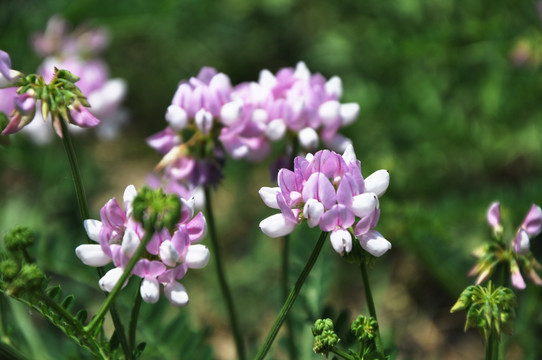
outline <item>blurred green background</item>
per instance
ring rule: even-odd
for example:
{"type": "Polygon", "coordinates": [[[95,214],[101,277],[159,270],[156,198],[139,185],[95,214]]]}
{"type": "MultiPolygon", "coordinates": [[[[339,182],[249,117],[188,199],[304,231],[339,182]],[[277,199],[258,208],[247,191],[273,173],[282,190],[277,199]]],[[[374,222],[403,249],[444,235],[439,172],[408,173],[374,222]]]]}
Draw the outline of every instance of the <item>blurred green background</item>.
{"type": "MultiPolygon", "coordinates": [[[[343,101],[360,103],[360,119],[342,132],[352,139],[365,176],[382,167],[391,170],[391,185],[381,201],[382,215],[378,230],[394,244],[391,252],[377,261],[370,273],[376,292],[377,309],[388,350],[398,359],[482,359],[485,347],[474,330],[463,333],[464,313],[448,314],[462,289],[473,281],[465,276],[474,263],[471,251],[491,236],[484,214],[491,201],[499,199],[504,207],[504,222],[510,239],[532,203],[542,204],[542,74],[539,62],[542,57],[542,23],[535,1],[368,0],[326,1],[265,0],[254,2],[243,0],[128,1],[6,0],[0,1],[0,48],[10,53],[14,68],[33,73],[41,61],[31,51],[30,35],[43,30],[49,17],[59,13],[75,26],[84,22],[109,29],[113,41],[104,55],[113,76],[127,79],[129,90],[125,104],[132,116],[120,139],[104,143],[91,136],[75,139],[93,214],[112,196],[121,197],[126,184],[141,185],[160,157],[143,140],[165,126],[164,114],[179,81],[196,75],[202,66],[212,66],[230,76],[233,84],[257,79],[260,69],[273,71],[305,61],[312,72],[340,76],[344,86],[343,101]]],[[[29,225],[40,234],[34,255],[56,283],[63,283],[66,292],[75,293],[81,307],[91,300],[91,313],[101,299],[94,270],[81,265],[72,252],[84,239],[68,167],[60,140],[39,148],[17,134],[9,147],[0,149],[0,236],[19,223],[29,225]]],[[[266,238],[258,229],[258,221],[271,214],[256,194],[260,186],[269,186],[268,163],[252,164],[227,160],[226,177],[214,197],[225,262],[250,354],[256,351],[280,307],[280,241],[266,238]]],[[[162,299],[157,305],[145,305],[138,340],[149,342],[143,358],[192,359],[233,359],[235,354],[212,263],[205,270],[192,270],[183,282],[192,300],[187,308],[175,309],[162,299]]],[[[359,271],[326,246],[293,312],[299,356],[303,359],[319,358],[312,351],[310,327],[323,312],[335,318],[346,308],[349,322],[366,309],[359,271]]],[[[86,356],[21,305],[2,299],[3,333],[30,358],[78,358],[86,356]]],[[[514,337],[508,338],[510,359],[539,359],[542,351],[538,337],[542,330],[541,291],[531,285],[519,295],[519,310],[514,337]]],[[[293,282],[308,256],[319,233],[300,229],[294,233],[291,278],[293,282]]],[[[131,284],[119,299],[127,315],[136,288],[131,284]]],[[[285,359],[285,339],[280,337],[268,358],[285,359]]],[[[541,236],[532,240],[532,251],[542,259],[541,236]]]]}

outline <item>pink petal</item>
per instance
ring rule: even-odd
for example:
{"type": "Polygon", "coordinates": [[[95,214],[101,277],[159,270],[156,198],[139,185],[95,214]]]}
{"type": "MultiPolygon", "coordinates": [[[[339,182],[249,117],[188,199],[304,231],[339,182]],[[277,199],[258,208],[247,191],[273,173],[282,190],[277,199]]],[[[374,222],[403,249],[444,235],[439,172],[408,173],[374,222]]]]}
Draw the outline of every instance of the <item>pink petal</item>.
{"type": "Polygon", "coordinates": [[[205,237],[207,229],[206,226],[206,221],[203,213],[199,212],[191,221],[186,224],[191,244],[200,241],[205,237]]]}
{"type": "Polygon", "coordinates": [[[317,172],[312,174],[306,182],[302,192],[303,196],[303,199],[306,203],[309,199],[313,198],[319,201],[323,204],[325,209],[329,209],[335,204],[336,200],[336,196],[335,189],[327,177],[321,172],[317,172]]]}
{"type": "Polygon", "coordinates": [[[521,227],[531,236],[536,236],[541,231],[542,227],[542,210],[538,205],[533,204],[530,209],[521,227]]]}

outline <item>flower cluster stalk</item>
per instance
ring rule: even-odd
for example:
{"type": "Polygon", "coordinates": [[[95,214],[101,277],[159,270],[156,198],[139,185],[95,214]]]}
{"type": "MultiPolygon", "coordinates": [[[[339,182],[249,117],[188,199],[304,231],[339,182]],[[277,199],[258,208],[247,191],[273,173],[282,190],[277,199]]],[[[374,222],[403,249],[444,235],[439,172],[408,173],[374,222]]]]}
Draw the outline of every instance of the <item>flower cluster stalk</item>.
{"type": "MultiPolygon", "coordinates": [[[[366,299],[369,310],[370,315],[377,321],[377,316],[371,289],[366,266],[364,258],[360,262],[360,267],[365,291],[366,299]]],[[[376,335],[375,339],[376,349],[379,354],[384,357],[383,347],[381,338],[380,333],[378,328],[376,328],[376,335]]]]}
{"type": "Polygon", "coordinates": [[[322,232],[309,259],[298,278],[294,286],[291,290],[270,331],[266,338],[264,343],[257,354],[255,359],[260,360],[264,359],[271,346],[287,315],[294,303],[303,285],[318,257],[329,232],[322,232]]]}
{"type": "MultiPolygon", "coordinates": [[[[134,302],[131,313],[130,320],[128,336],[128,344],[132,353],[135,348],[136,331],[140,308],[141,308],[142,298],[139,293],[140,284],[136,292],[134,302]]],[[[143,280],[141,278],[140,285],[143,280]]]]}
{"type": "Polygon", "coordinates": [[[219,244],[218,241],[212,208],[210,192],[210,188],[206,185],[204,188],[205,199],[206,215],[211,242],[213,248],[212,251],[215,261],[217,274],[222,294],[226,305],[237,351],[238,357],[241,360],[245,360],[245,353],[242,336],[239,327],[234,304],[230,289],[226,279],[225,272],[223,267],[219,244]]]}
{"type": "MultiPolygon", "coordinates": [[[[67,120],[62,118],[60,122],[62,133],[62,139],[69,161],[77,199],[82,220],[88,219],[90,218],[86,196],[79,168],[75,151],[67,125],[67,120]]],[[[118,339],[127,360],[132,358],[126,338],[124,333],[124,329],[115,305],[113,303],[110,307],[110,312],[114,326],[116,330],[115,333],[118,339]]],[[[100,278],[104,276],[105,273],[103,267],[97,267],[97,272],[100,278]]],[[[89,244],[92,241],[88,240],[89,244]]]]}

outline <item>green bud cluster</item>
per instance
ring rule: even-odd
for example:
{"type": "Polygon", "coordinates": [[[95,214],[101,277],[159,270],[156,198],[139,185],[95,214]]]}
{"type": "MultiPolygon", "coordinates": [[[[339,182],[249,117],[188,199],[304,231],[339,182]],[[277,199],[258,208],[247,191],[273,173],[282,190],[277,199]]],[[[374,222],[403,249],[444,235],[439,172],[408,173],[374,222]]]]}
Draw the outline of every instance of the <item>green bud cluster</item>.
{"type": "Polygon", "coordinates": [[[180,219],[181,213],[181,202],[178,196],[172,194],[168,195],[164,194],[161,188],[157,189],[152,189],[148,187],[143,187],[134,200],[133,205],[133,212],[135,220],[143,224],[145,229],[152,229],[159,230],[165,227],[171,232],[173,232],[180,219]]]}
{"type": "Polygon", "coordinates": [[[352,332],[360,343],[366,343],[375,339],[378,328],[378,323],[372,316],[366,317],[362,315],[359,315],[352,324],[351,329],[352,332]]]}
{"type": "Polygon", "coordinates": [[[327,355],[337,344],[340,340],[334,331],[332,319],[326,318],[328,319],[318,319],[315,323],[314,328],[313,326],[312,331],[314,338],[314,347],[313,349],[315,353],[327,355]]]}
{"type": "Polygon", "coordinates": [[[4,245],[7,250],[14,252],[24,250],[33,244],[35,239],[35,235],[26,227],[22,226],[18,226],[14,228],[8,233],[4,237],[4,245]]]}
{"type": "Polygon", "coordinates": [[[470,327],[477,328],[487,342],[491,333],[500,338],[501,331],[510,335],[512,331],[512,322],[515,317],[515,309],[517,305],[515,293],[510,289],[502,286],[495,289],[491,281],[486,288],[480,285],[470,286],[463,291],[455,305],[450,310],[452,313],[457,311],[466,310],[467,314],[465,326],[465,331],[470,327]]]}

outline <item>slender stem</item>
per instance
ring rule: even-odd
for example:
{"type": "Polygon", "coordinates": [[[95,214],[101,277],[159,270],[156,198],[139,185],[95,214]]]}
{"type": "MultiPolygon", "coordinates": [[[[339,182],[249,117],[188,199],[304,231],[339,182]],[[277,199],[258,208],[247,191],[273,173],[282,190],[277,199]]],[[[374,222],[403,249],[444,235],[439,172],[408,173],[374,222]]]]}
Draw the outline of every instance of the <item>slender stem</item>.
{"type": "MultiPolygon", "coordinates": [[[[377,316],[371,289],[369,281],[368,274],[365,261],[363,258],[360,262],[360,267],[365,291],[366,299],[369,310],[370,316],[374,318],[378,322],[377,316]]],[[[384,357],[383,347],[380,332],[377,326],[375,340],[376,348],[377,352],[383,357],[384,357]]]]}
{"type": "Polygon", "coordinates": [[[25,360],[26,358],[25,356],[16,349],[14,348],[9,344],[2,341],[0,341],[0,357],[1,359],[12,360],[25,360]]]}
{"type": "MultiPolygon", "coordinates": [[[[67,125],[67,120],[61,117],[60,121],[62,133],[62,139],[69,161],[77,199],[82,221],[90,218],[86,196],[84,189],[75,151],[67,125]]],[[[110,312],[114,326],[116,330],[116,335],[123,350],[124,355],[128,359],[132,358],[125,335],[123,326],[119,315],[115,305],[113,303],[110,308],[110,312]]],[[[105,270],[101,267],[97,267],[97,273],[100,278],[104,276],[105,270]]],[[[91,240],[87,238],[87,242],[91,243],[91,240]]]]}
{"type": "Polygon", "coordinates": [[[488,360],[494,360],[493,349],[493,347],[494,337],[492,332],[490,332],[488,339],[486,343],[486,350],[485,359],[488,360]]]}
{"type": "MultiPolygon", "coordinates": [[[[132,353],[135,347],[135,343],[137,323],[142,302],[142,298],[139,290],[140,286],[138,285],[131,314],[129,327],[128,340],[129,347],[132,353]]],[[[143,280],[141,278],[140,285],[143,280]]]]}
{"type": "Polygon", "coordinates": [[[124,269],[121,276],[113,288],[97,313],[93,318],[91,322],[85,327],[85,330],[90,331],[94,330],[101,322],[123,286],[125,282],[131,274],[132,271],[135,265],[141,258],[145,250],[146,245],[150,240],[152,238],[153,232],[146,229],[144,238],[133,255],[124,269]]]}
{"type": "Polygon", "coordinates": [[[353,356],[340,349],[336,347],[335,347],[330,351],[337,355],[345,359],[350,360],[355,360],[353,356]]]}
{"type": "MultiPolygon", "coordinates": [[[[283,302],[288,298],[289,290],[289,283],[288,279],[289,271],[289,236],[287,235],[283,238],[282,265],[282,280],[283,302]]],[[[289,335],[287,339],[289,356],[290,360],[293,360],[297,358],[296,349],[295,336],[292,319],[291,317],[286,317],[286,328],[288,331],[288,335],[289,335]]]]}
{"type": "Polygon", "coordinates": [[[229,286],[226,279],[225,272],[223,267],[219,244],[218,241],[212,208],[210,190],[208,186],[204,186],[204,191],[205,197],[206,217],[213,250],[214,258],[216,266],[217,275],[222,294],[226,305],[233,334],[237,350],[238,358],[241,360],[245,360],[245,352],[242,337],[240,332],[233,300],[229,286]]]}
{"type": "Polygon", "coordinates": [[[308,261],[302,271],[278,315],[264,343],[261,347],[255,359],[262,360],[269,350],[290,309],[293,305],[304,283],[316,261],[319,255],[328,234],[328,232],[322,232],[308,261]]]}

